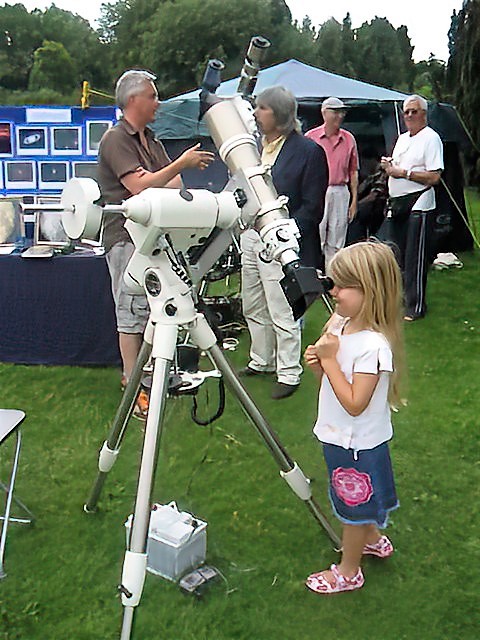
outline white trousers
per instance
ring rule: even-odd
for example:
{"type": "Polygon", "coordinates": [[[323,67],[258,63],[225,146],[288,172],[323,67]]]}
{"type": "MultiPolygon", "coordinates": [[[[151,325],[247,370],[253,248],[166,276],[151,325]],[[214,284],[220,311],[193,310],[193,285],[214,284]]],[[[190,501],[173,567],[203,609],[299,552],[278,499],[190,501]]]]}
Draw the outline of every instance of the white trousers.
{"type": "Polygon", "coordinates": [[[258,371],[276,371],[278,382],[293,385],[299,384],[302,367],[300,363],[301,353],[301,333],[299,321],[295,321],[290,307],[279,283],[284,274],[278,262],[265,263],[258,257],[263,245],[256,231],[250,229],[243,232],[240,239],[242,254],[242,297],[243,311],[251,337],[250,360],[247,366],[258,371]]]}
{"type": "Polygon", "coordinates": [[[329,186],[326,192],[324,214],[323,218],[319,226],[320,240],[322,251],[325,258],[325,265],[327,266],[337,251],[344,247],[346,237],[348,222],[348,211],[350,199],[350,192],[346,185],[342,186],[329,186]]]}

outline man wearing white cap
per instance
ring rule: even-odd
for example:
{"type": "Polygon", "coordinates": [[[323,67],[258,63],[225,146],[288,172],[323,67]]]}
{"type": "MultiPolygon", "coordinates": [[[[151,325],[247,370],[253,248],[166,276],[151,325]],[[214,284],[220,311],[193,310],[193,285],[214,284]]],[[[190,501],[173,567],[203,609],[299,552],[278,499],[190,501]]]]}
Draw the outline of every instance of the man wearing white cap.
{"type": "Polygon", "coordinates": [[[329,170],[329,185],[326,193],[324,214],[320,227],[320,238],[326,266],[330,262],[336,252],[344,246],[348,223],[355,216],[357,209],[358,172],[359,164],[357,146],[354,136],[340,126],[346,114],[346,106],[338,97],[329,97],[323,101],[321,109],[324,124],[308,131],[305,135],[324,148],[327,158],[329,170]]]}

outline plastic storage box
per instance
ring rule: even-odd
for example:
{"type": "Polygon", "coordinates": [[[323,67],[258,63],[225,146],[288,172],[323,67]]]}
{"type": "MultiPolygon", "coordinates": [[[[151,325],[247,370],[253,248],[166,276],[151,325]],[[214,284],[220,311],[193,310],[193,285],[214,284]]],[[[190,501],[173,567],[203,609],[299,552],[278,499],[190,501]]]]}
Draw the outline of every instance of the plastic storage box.
{"type": "MultiPolygon", "coordinates": [[[[152,573],[163,577],[174,582],[186,572],[196,568],[204,563],[206,555],[206,531],[207,523],[186,512],[179,511],[175,502],[171,502],[167,505],[154,504],[151,513],[147,546],[147,570],[152,573]]],[[[133,515],[130,515],[125,523],[127,544],[128,545],[133,515]]]]}

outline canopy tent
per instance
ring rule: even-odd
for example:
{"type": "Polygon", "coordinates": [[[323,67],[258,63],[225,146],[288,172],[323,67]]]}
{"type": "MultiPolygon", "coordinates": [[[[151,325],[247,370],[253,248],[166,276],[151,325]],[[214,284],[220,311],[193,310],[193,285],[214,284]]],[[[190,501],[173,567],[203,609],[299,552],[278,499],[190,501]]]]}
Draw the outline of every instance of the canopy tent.
{"type": "MultiPolygon", "coordinates": [[[[276,85],[281,85],[290,89],[297,99],[300,105],[311,103],[317,104],[327,97],[332,95],[340,98],[351,104],[374,103],[393,103],[404,99],[406,94],[345,77],[322,70],[293,59],[259,71],[255,92],[257,95],[265,88],[276,85]]],[[[203,123],[198,122],[200,89],[197,89],[164,101],[154,126],[156,134],[163,139],[186,139],[198,136],[208,136],[208,131],[203,123]]],[[[238,77],[222,82],[215,93],[223,98],[235,95],[239,81],[238,77]]]]}
{"type": "MultiPolygon", "coordinates": [[[[334,96],[341,98],[349,107],[343,126],[354,134],[358,144],[361,164],[360,174],[368,174],[372,158],[389,155],[400,132],[404,131],[401,104],[408,94],[337,75],[292,59],[260,71],[254,94],[258,95],[265,88],[276,85],[286,86],[295,96],[299,106],[298,114],[304,131],[321,123],[320,105],[324,98],[334,96]]],[[[201,140],[204,147],[213,148],[206,125],[198,121],[200,89],[163,101],[153,125],[157,137],[164,141],[171,155],[175,156],[193,142],[201,140]]],[[[445,146],[445,180],[464,213],[463,178],[459,154],[459,150],[470,146],[470,140],[454,108],[446,104],[432,104],[429,109],[429,123],[439,134],[445,146]]],[[[462,250],[472,248],[472,239],[462,219],[441,186],[438,193],[440,219],[449,222],[439,229],[444,233],[438,250],[462,250]]],[[[218,160],[204,172],[186,172],[186,182],[191,187],[205,187],[217,191],[222,189],[227,179],[226,167],[218,160]]],[[[219,97],[229,97],[235,95],[239,81],[238,77],[222,82],[216,92],[219,97]]]]}

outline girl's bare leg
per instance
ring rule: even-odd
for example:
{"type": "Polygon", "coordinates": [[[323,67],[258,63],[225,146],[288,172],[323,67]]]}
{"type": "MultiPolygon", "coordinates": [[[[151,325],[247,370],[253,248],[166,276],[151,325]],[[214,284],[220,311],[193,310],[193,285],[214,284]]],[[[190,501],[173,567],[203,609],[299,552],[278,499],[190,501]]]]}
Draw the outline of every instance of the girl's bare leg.
{"type": "Polygon", "coordinates": [[[352,577],[357,573],[360,566],[364,547],[369,533],[370,525],[348,525],[344,524],[342,540],[343,548],[341,561],[337,566],[339,573],[348,578],[352,577]]]}

